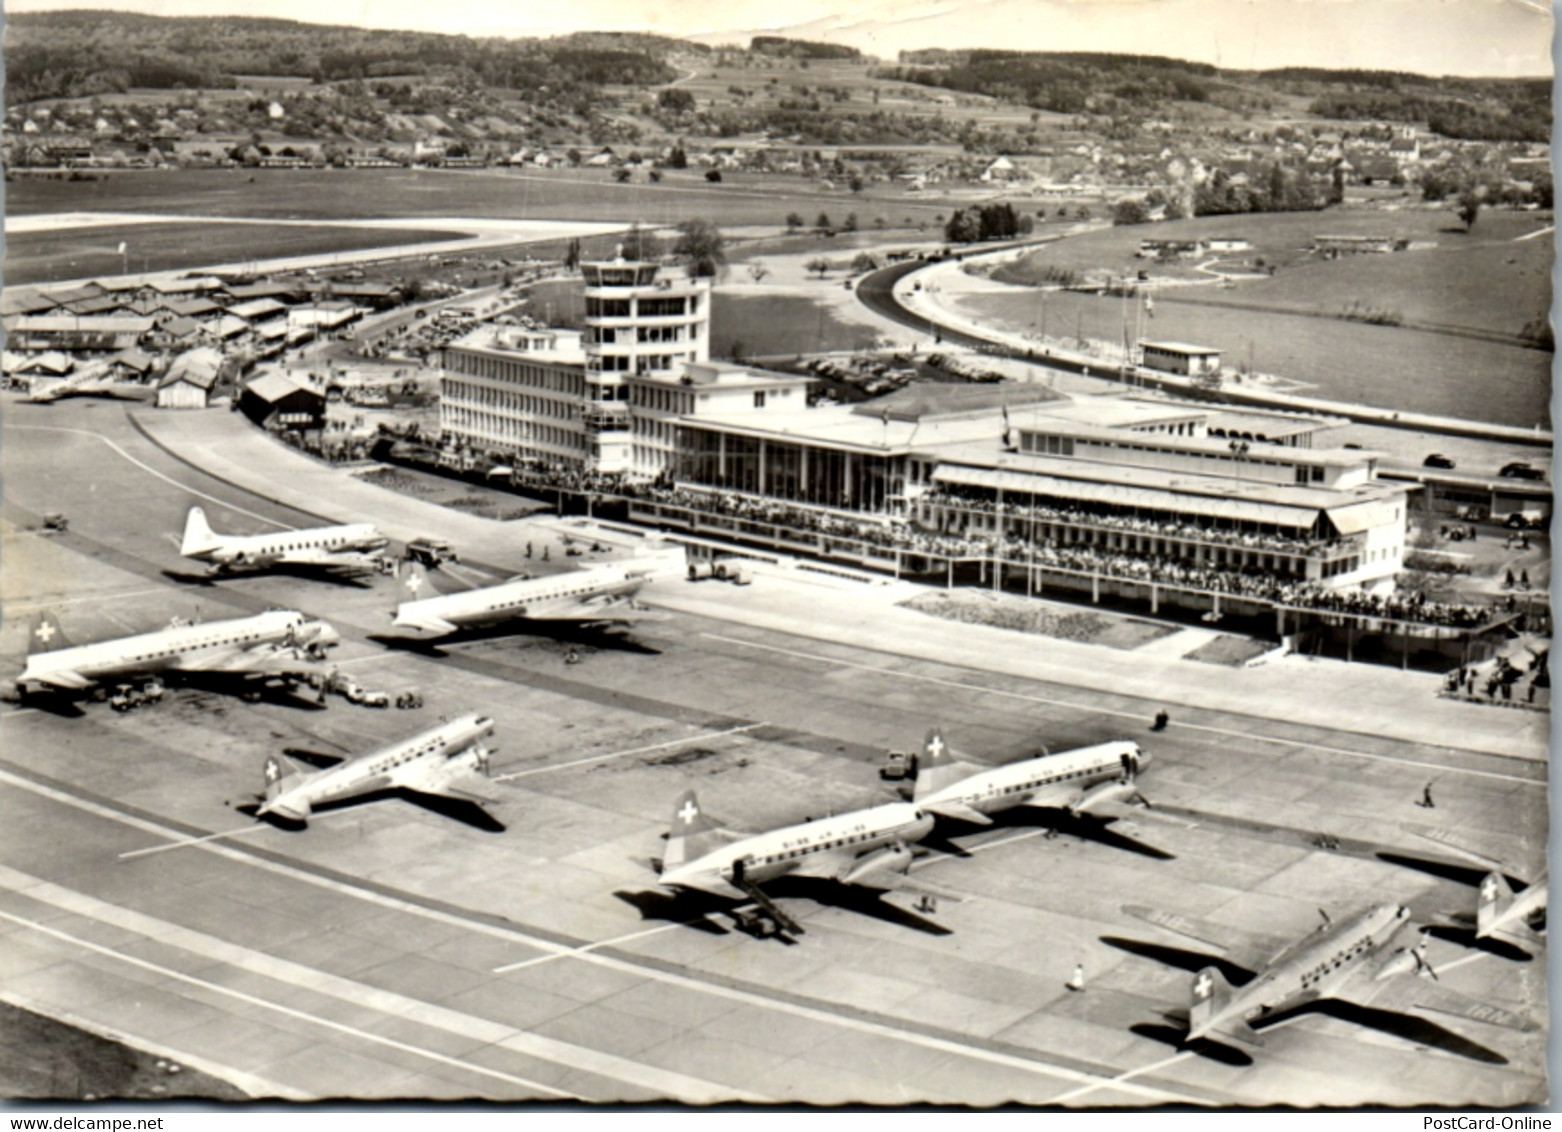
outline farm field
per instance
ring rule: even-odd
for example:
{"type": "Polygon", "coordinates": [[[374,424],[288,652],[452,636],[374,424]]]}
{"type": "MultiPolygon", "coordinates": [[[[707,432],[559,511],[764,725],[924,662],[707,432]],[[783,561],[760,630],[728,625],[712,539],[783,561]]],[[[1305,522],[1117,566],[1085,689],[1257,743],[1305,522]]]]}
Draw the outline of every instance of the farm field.
{"type": "Polygon", "coordinates": [[[1254,250],[1221,257],[1221,265],[1235,272],[1257,270],[1244,264],[1262,263],[1279,269],[1273,277],[1239,281],[1233,289],[1221,290],[1209,284],[1164,294],[1167,303],[1190,297],[1202,302],[1301,309],[1333,315],[1353,303],[1396,312],[1407,322],[1429,322],[1517,336],[1525,324],[1550,311],[1552,246],[1546,238],[1521,239],[1551,224],[1552,214],[1486,210],[1468,234],[1449,209],[1332,209],[1319,212],[1208,217],[1160,224],[1114,227],[1055,243],[993,273],[999,281],[1029,283],[1042,279],[1050,266],[1078,272],[1107,271],[1118,276],[1148,269],[1152,277],[1200,278],[1188,265],[1164,266],[1133,256],[1141,240],[1235,236],[1251,240],[1254,250]],[[1436,245],[1383,255],[1365,254],[1324,261],[1308,252],[1314,237],[1318,235],[1388,235],[1436,245]]]}
{"type": "Polygon", "coordinates": [[[787,211],[798,210],[811,223],[818,211],[856,212],[865,219],[878,214],[929,221],[948,211],[948,201],[930,194],[830,191],[795,177],[731,172],[720,185],[710,185],[695,171],[668,171],[662,185],[647,184],[642,173],[629,185],[615,184],[606,170],[579,170],[567,172],[453,171],[406,169],[306,170],[192,169],[102,173],[97,180],[74,181],[21,178],[6,186],[6,207],[10,215],[81,211],[123,211],[262,218],[319,219],[414,218],[427,215],[639,222],[649,225],[673,225],[685,219],[704,218],[721,226],[759,224],[783,227],[787,211]]]}
{"type": "MultiPolygon", "coordinates": [[[[1550,214],[1485,211],[1468,234],[1448,210],[1350,208],[1314,213],[1249,215],[1105,229],[1050,244],[994,271],[995,280],[1017,282],[1043,279],[1049,267],[1122,276],[1147,269],[1153,279],[1167,270],[1132,255],[1141,239],[1244,236],[1255,248],[1224,261],[1275,264],[1277,275],[1240,281],[1226,290],[1206,283],[1169,287],[1155,295],[1154,316],[1140,330],[1145,338],[1178,340],[1222,348],[1229,368],[1245,366],[1302,383],[1309,394],[1385,407],[1529,426],[1549,421],[1552,353],[1521,346],[1521,331],[1550,310],[1552,245],[1547,237],[1523,239],[1550,224],[1550,214]],[[1365,235],[1379,232],[1433,245],[1390,254],[1318,259],[1306,251],[1317,234],[1365,235]],[[1402,325],[1371,325],[1336,317],[1350,305],[1392,312],[1402,325]]],[[[1021,330],[1118,342],[1123,335],[1123,300],[1050,290],[1044,298],[1029,289],[965,295],[956,300],[962,311],[1021,330]]],[[[1180,279],[1192,274],[1185,264],[1171,269],[1180,279]]]]}
{"type": "Polygon", "coordinates": [[[5,278],[10,285],[30,284],[134,272],[143,273],[259,259],[338,252],[458,239],[462,233],[446,231],[251,224],[192,223],[149,223],[90,228],[74,228],[9,235],[6,241],[5,278]],[[117,252],[120,243],[128,245],[124,258],[117,252]]]}
{"type": "MultiPolygon", "coordinates": [[[[1227,368],[1244,367],[1300,382],[1302,394],[1375,406],[1528,427],[1549,422],[1552,354],[1544,351],[1411,329],[1300,315],[1156,301],[1155,316],[1143,328],[1144,339],[1183,341],[1223,349],[1227,368]]],[[[1121,342],[1125,306],[1120,298],[1072,293],[1047,293],[1044,323],[1036,291],[992,292],[945,298],[968,316],[1026,334],[1040,329],[1053,340],[1072,339],[1077,333],[1099,342],[1121,342]]]]}

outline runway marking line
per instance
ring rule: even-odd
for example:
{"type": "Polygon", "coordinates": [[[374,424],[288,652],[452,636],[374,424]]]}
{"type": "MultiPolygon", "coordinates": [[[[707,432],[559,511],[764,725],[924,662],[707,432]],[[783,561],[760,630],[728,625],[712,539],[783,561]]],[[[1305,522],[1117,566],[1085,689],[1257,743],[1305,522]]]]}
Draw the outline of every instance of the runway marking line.
{"type": "MultiPolygon", "coordinates": [[[[240,863],[366,902],[549,952],[554,952],[614,971],[855,1032],[866,1033],[1029,1074],[1080,1083],[1103,1079],[1099,1074],[1005,1052],[829,1010],[823,1006],[811,1006],[740,987],[729,986],[626,959],[589,952],[576,952],[577,945],[566,945],[517,927],[503,927],[449,913],[369,888],[357,886],[292,865],[243,852],[220,842],[205,843],[198,848],[240,863]]],[[[0,769],[0,781],[83,811],[171,839],[174,831],[157,823],[0,769]]],[[[1126,1090],[1159,1103],[1205,1104],[1209,1101],[1163,1088],[1128,1085],[1126,1090]]]]}
{"type": "MultiPolygon", "coordinates": [[[[754,1102],[765,1099],[750,1093],[526,1031],[290,961],[98,899],[0,865],[0,886],[38,902],[128,930],[172,947],[320,995],[396,1017],[408,1017],[434,1029],[478,1039],[534,1059],[632,1084],[665,1095],[685,1097],[697,1104],[732,1098],[754,1102]]],[[[242,992],[84,940],[0,910],[0,916],[104,954],[117,955],[128,962],[320,1024],[360,1038],[530,1088],[552,1097],[586,1100],[591,1098],[498,1070],[489,1069],[242,992]]]]}
{"type": "Polygon", "coordinates": [[[586,944],[570,950],[552,953],[492,968],[493,974],[505,974],[560,959],[575,957],[605,947],[618,945],[686,926],[699,921],[690,921],[670,923],[609,939],[586,944]]]}
{"type": "Polygon", "coordinates": [[[1187,1059],[1192,1056],[1193,1050],[1184,1050],[1154,1063],[1124,1072],[1116,1077],[1081,1086],[1045,1101],[1049,1105],[1060,1105],[1101,1089],[1119,1086],[1132,1078],[1163,1069],[1187,1059]]]}
{"type": "Polygon", "coordinates": [[[429,1059],[476,1074],[516,1084],[554,1098],[581,1100],[587,1099],[576,1094],[556,1089],[525,1078],[480,1066],[287,1006],[168,967],[97,944],[44,924],[0,910],[0,918],[64,942],[176,981],[222,995],[302,1021],[334,1030],[364,1041],[429,1059]]]}
{"type": "Polygon", "coordinates": [[[532,768],[495,776],[490,781],[499,782],[611,760],[670,748],[704,740],[726,737],[768,726],[766,722],[756,722],[717,732],[710,732],[638,748],[578,759],[567,762],[532,768]]]}
{"type": "Polygon", "coordinates": [[[89,430],[58,426],[22,425],[6,422],[2,427],[7,430],[59,432],[89,437],[102,443],[130,463],[181,491],[282,530],[296,529],[180,482],[145,463],[102,434],[89,430]]]}
{"type": "MultiPolygon", "coordinates": [[[[184,839],[180,839],[117,854],[119,860],[130,860],[166,851],[249,834],[275,828],[258,817],[251,824],[233,829],[184,839]]],[[[352,812],[350,807],[313,815],[312,820],[321,821],[352,812]]]]}
{"type": "MultiPolygon", "coordinates": [[[[873,672],[881,675],[933,684],[970,692],[977,692],[1030,702],[1132,719],[1143,719],[1139,714],[1074,701],[1018,692],[918,673],[900,671],[887,667],[781,647],[703,631],[700,636],[721,642],[790,656],[801,659],[873,672]]],[[[1179,722],[1178,729],[1207,732],[1225,737],[1285,747],[1291,747],[1449,773],[1489,778],[1546,788],[1546,780],[1369,753],[1295,739],[1285,739],[1210,725],[1179,722]]],[[[868,647],[866,651],[882,651],[868,647]]]]}

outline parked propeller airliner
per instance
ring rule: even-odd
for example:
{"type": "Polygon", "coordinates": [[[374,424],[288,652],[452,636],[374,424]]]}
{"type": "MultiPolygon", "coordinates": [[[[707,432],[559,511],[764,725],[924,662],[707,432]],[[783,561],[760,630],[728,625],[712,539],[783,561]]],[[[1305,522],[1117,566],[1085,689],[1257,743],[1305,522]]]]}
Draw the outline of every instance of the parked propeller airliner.
{"type": "Polygon", "coordinates": [[[23,693],[35,688],[58,692],[80,692],[109,679],[171,673],[228,674],[238,676],[303,676],[320,671],[324,650],[339,644],[339,634],[330,624],[291,611],[268,611],[251,617],[191,624],[176,620],[165,629],[86,645],[70,645],[54,615],[41,613],[33,625],[25,668],[15,682],[23,693]]]}
{"type": "Polygon", "coordinates": [[[1411,910],[1400,905],[1375,905],[1336,923],[1324,912],[1321,925],[1301,939],[1271,950],[1275,942],[1227,925],[1137,905],[1124,906],[1125,913],[1179,935],[1214,946],[1233,955],[1231,966],[1252,976],[1239,986],[1232,986],[1218,965],[1200,968],[1192,982],[1187,1043],[1208,1039],[1261,1047],[1264,1041],[1251,1025],[1312,1002],[1331,999],[1393,1011],[1429,1011],[1521,1031],[1536,1030],[1534,1021],[1441,986],[1428,956],[1425,930],[1414,945],[1401,938],[1410,924],[1411,910]],[[1396,976],[1419,976],[1408,983],[1396,976]]]}
{"type": "Polygon", "coordinates": [[[469,712],[409,738],[316,771],[304,768],[283,755],[269,756],[264,766],[265,794],[257,816],[272,814],[302,824],[321,806],[377,792],[397,789],[482,805],[496,803],[496,799],[462,789],[457,782],[488,773],[490,750],[481,742],[495,730],[492,718],[469,712]]]}
{"type": "Polygon", "coordinates": [[[381,559],[377,553],[388,544],[388,539],[367,523],[289,530],[257,535],[223,535],[212,531],[202,507],[192,506],[188,513],[180,549],[182,556],[208,563],[211,573],[228,573],[243,570],[263,570],[278,566],[369,571],[377,569],[381,559]]]}
{"type": "Polygon", "coordinates": [[[804,930],[776,906],[758,886],[781,877],[816,877],[880,892],[902,886],[912,860],[910,846],[933,830],[933,819],[912,803],[896,802],[747,836],[725,830],[705,814],[694,791],[683,792],[674,810],[665,853],[660,865],[659,884],[675,890],[696,890],[714,895],[755,900],[781,929],[800,935],[804,930]]]}
{"type": "Polygon", "coordinates": [[[1073,816],[1096,812],[1140,798],[1137,787],[1138,774],[1152,759],[1131,741],[1116,741],[985,769],[954,760],[939,728],[929,730],[918,766],[913,800],[920,809],[932,815],[983,825],[992,824],[990,814],[1021,806],[1063,810],[1073,816]]]}
{"type": "Polygon", "coordinates": [[[645,609],[632,599],[655,575],[671,569],[664,554],[652,558],[603,563],[540,578],[517,578],[495,585],[426,597],[418,596],[431,588],[426,572],[418,565],[409,566],[403,584],[411,599],[397,605],[392,623],[440,637],[462,630],[518,621],[572,622],[590,626],[605,626],[663,619],[666,615],[645,609]]]}

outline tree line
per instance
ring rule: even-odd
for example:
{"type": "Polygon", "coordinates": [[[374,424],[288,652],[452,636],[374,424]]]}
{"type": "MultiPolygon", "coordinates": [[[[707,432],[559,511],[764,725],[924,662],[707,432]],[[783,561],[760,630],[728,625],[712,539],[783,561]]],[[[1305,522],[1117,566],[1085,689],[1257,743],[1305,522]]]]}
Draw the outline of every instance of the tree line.
{"type": "Polygon", "coordinates": [[[8,14],[4,51],[6,99],[11,106],[46,98],[84,97],[141,87],[162,89],[234,87],[238,75],[295,76],[322,82],[456,71],[473,83],[514,90],[559,92],[611,83],[660,84],[678,76],[661,55],[672,41],[656,37],[582,35],[550,40],[475,39],[461,36],[316,25],[284,20],[240,18],[154,17],[115,12],[41,12],[8,14]]]}

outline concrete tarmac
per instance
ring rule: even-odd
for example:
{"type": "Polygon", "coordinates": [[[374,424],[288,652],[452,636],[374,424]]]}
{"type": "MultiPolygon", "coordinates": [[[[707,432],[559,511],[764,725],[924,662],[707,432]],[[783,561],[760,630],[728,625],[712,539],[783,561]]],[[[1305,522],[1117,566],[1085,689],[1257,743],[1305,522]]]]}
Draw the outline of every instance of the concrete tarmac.
{"type": "MultiPolygon", "coordinates": [[[[428,707],[407,713],[177,689],[163,705],[119,716],[93,703],[74,716],[12,706],[0,715],[0,783],[7,821],[0,845],[0,987],[9,995],[205,1063],[254,1093],[287,1097],[433,1097],[1029,1103],[1087,1106],[1238,1103],[1514,1105],[1545,1096],[1544,1037],[1423,1015],[1301,1015],[1273,1031],[1251,1064],[1178,1046],[1173,1015],[1186,1008],[1192,958],[1120,907],[1151,903],[1266,934],[1296,935],[1372,901],[1402,900],[1424,915],[1473,909],[1475,889],[1434,869],[1404,867],[1381,856],[1442,857],[1420,828],[1495,847],[1521,875],[1544,848],[1546,767],[1521,730],[1487,742],[1482,721],[1530,714],[1462,705],[1433,740],[1395,716],[1427,708],[1406,676],[1402,700],[1377,703],[1374,681],[1328,720],[1291,718],[1260,694],[1232,707],[1176,704],[1170,730],[1148,734],[1155,682],[1115,650],[1093,649],[1031,669],[1037,640],[934,622],[929,639],[887,640],[905,628],[875,587],[766,578],[744,591],[668,583],[661,602],[682,612],[624,637],[521,633],[427,648],[390,637],[391,580],[355,585],[276,575],[193,583],[167,536],[198,501],[221,530],[310,522],[286,504],[303,483],[286,462],[262,467],[284,505],[196,471],[133,429],[122,406],[79,401],[9,414],[0,460],[7,484],[0,656],[19,669],[25,613],[54,605],[77,641],[154,628],[174,614],[219,618],[279,605],[327,616],[343,633],[340,662],[369,687],[421,690],[428,707]],[[963,896],[922,915],[905,893],[871,901],[800,883],[775,895],[808,930],[794,946],[748,937],[723,913],[655,897],[649,865],[683,788],[735,828],[758,829],[891,799],[875,772],[885,748],[913,748],[932,723],[974,761],[996,762],[1123,736],[1156,755],[1142,785],[1157,807],[1110,825],[1050,828],[1043,815],[942,830],[916,865],[916,877],[963,896]],[[397,797],[339,807],[297,832],[257,823],[238,810],[260,789],[263,758],[286,747],[356,753],[469,708],[495,716],[495,833],[397,797]],[[65,536],[35,533],[41,510],[71,515],[65,536]],[[1084,993],[1064,987],[1077,962],[1087,970],[1084,993]],[[1414,805],[1435,779],[1436,811],[1414,805]]],[[[1431,954],[1444,984],[1515,1010],[1542,1011],[1544,965],[1435,937],[1431,954]]],[[[469,519],[411,514],[393,534],[444,534],[461,547],[469,519]]],[[[497,550],[545,527],[510,523],[484,537],[497,550]]]]}

